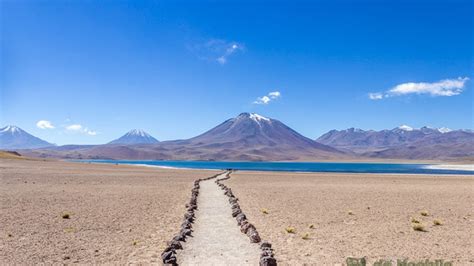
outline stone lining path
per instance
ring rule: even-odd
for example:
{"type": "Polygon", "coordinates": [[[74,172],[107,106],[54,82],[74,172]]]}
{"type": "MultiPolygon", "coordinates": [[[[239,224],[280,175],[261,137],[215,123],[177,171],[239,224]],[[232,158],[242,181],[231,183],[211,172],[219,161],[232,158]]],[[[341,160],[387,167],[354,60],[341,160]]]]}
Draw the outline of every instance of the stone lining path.
{"type": "MultiPolygon", "coordinates": [[[[188,237],[183,245],[183,250],[179,251],[177,256],[179,265],[258,265],[260,256],[259,244],[251,243],[249,239],[246,235],[241,233],[236,221],[232,216],[231,207],[223,191],[214,183],[215,179],[200,182],[200,192],[198,198],[198,209],[196,212],[196,219],[194,224],[192,237],[188,237]]],[[[216,178],[226,177],[224,174],[216,178]]]]}

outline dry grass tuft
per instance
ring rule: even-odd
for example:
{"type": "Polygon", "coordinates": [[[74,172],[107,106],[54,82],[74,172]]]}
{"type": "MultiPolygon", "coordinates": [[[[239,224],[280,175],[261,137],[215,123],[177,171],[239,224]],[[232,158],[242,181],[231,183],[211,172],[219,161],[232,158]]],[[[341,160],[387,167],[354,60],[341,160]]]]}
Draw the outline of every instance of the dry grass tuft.
{"type": "Polygon", "coordinates": [[[353,211],[351,210],[349,210],[348,213],[350,215],[354,215],[353,211]]]}
{"type": "Polygon", "coordinates": [[[64,229],[64,232],[67,233],[72,233],[76,232],[75,228],[71,227],[68,227],[64,229]]]}
{"type": "Polygon", "coordinates": [[[296,231],[294,227],[288,227],[285,229],[287,233],[289,233],[294,234],[296,231]]]}
{"type": "Polygon", "coordinates": [[[70,219],[70,214],[68,213],[64,213],[60,216],[64,219],[70,219]]]}
{"type": "Polygon", "coordinates": [[[309,240],[310,238],[308,233],[306,233],[302,235],[302,239],[305,240],[309,240]]]}
{"type": "Polygon", "coordinates": [[[433,223],[435,226],[439,226],[443,224],[440,220],[436,219],[433,221],[433,223]]]}
{"type": "Polygon", "coordinates": [[[421,223],[420,220],[419,220],[415,218],[411,218],[411,222],[414,223],[421,223]]]}
{"type": "Polygon", "coordinates": [[[261,211],[263,214],[268,214],[269,213],[267,209],[266,208],[262,208],[261,211]]]}
{"type": "Polygon", "coordinates": [[[422,211],[419,213],[423,216],[427,216],[430,214],[426,211],[422,211]]]}
{"type": "Polygon", "coordinates": [[[420,223],[416,223],[412,224],[412,226],[415,231],[426,232],[427,232],[424,226],[425,225],[423,225],[420,223]]]}
{"type": "Polygon", "coordinates": [[[310,224],[309,227],[309,229],[314,229],[315,228],[314,224],[310,224]]]}

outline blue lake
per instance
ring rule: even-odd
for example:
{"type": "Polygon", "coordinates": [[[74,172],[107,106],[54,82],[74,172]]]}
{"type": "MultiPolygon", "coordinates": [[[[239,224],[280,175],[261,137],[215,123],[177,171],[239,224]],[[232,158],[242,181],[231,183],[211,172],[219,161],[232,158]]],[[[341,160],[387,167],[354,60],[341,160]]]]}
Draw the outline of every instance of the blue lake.
{"type": "Polygon", "coordinates": [[[157,161],[117,160],[80,160],[80,162],[123,164],[144,165],[160,167],[182,168],[201,169],[228,169],[266,171],[310,172],[330,172],[353,173],[389,173],[412,174],[461,174],[474,175],[474,171],[462,170],[432,169],[428,168],[431,164],[406,164],[384,163],[358,163],[336,162],[245,162],[234,162],[212,161],[157,161]]]}

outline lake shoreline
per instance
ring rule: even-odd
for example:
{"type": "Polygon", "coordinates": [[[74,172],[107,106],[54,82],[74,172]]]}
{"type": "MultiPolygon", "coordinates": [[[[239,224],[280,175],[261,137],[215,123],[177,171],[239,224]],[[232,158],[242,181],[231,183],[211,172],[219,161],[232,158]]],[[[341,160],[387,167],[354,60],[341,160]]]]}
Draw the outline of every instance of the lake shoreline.
{"type": "Polygon", "coordinates": [[[283,172],[320,173],[351,173],[374,174],[421,174],[464,175],[474,175],[471,164],[435,164],[409,163],[389,163],[349,162],[237,162],[215,161],[171,161],[131,160],[72,160],[73,162],[88,163],[111,164],[127,165],[168,169],[197,170],[210,170],[233,169],[241,171],[283,172]]]}

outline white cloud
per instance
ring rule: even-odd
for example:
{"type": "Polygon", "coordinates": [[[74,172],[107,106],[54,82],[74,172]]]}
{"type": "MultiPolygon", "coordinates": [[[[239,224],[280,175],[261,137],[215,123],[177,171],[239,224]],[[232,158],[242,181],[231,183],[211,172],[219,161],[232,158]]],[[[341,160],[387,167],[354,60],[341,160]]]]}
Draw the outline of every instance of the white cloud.
{"type": "Polygon", "coordinates": [[[95,131],[90,130],[86,129],[86,133],[89,135],[93,136],[97,135],[97,132],[95,131]]]}
{"type": "Polygon", "coordinates": [[[53,129],[55,128],[51,122],[46,120],[41,120],[36,123],[36,126],[41,129],[53,129]]]}
{"type": "Polygon", "coordinates": [[[96,131],[91,130],[86,127],[81,126],[83,125],[77,124],[71,124],[73,125],[66,126],[66,130],[73,132],[75,132],[85,134],[92,136],[94,136],[98,134],[96,131]]]}
{"type": "Polygon", "coordinates": [[[252,102],[255,104],[267,104],[274,100],[279,99],[277,98],[281,97],[281,93],[278,91],[273,91],[275,92],[271,92],[266,95],[262,96],[263,97],[258,97],[256,101],[252,102]]]}
{"type": "Polygon", "coordinates": [[[212,61],[216,62],[222,65],[227,64],[229,57],[240,51],[244,51],[244,45],[233,41],[229,41],[218,39],[212,39],[202,43],[200,43],[193,46],[189,46],[189,49],[194,53],[201,59],[212,61]]]}
{"type": "Polygon", "coordinates": [[[224,64],[227,62],[227,58],[231,55],[235,53],[237,51],[242,49],[242,48],[239,44],[235,43],[230,43],[232,44],[226,44],[227,47],[224,54],[217,58],[217,60],[220,64],[224,64]]]}
{"type": "Polygon", "coordinates": [[[378,100],[383,99],[383,94],[381,93],[370,93],[368,94],[370,99],[373,100],[378,100]]]}
{"type": "Polygon", "coordinates": [[[460,78],[454,79],[446,79],[431,83],[425,82],[411,82],[399,84],[387,91],[382,93],[369,93],[368,95],[369,99],[374,100],[379,100],[385,98],[414,94],[420,95],[423,94],[427,94],[431,96],[453,96],[461,94],[463,92],[465,84],[469,79],[468,77],[460,78]]]}
{"type": "Polygon", "coordinates": [[[82,125],[78,124],[74,124],[72,125],[66,126],[66,129],[70,131],[78,131],[82,130],[82,125]]]}
{"type": "Polygon", "coordinates": [[[264,96],[262,97],[258,97],[256,101],[254,101],[254,104],[268,104],[271,100],[268,96],[264,96]]]}
{"type": "Polygon", "coordinates": [[[273,99],[275,99],[281,96],[281,93],[278,91],[274,91],[276,92],[270,92],[268,95],[273,99]]]}

